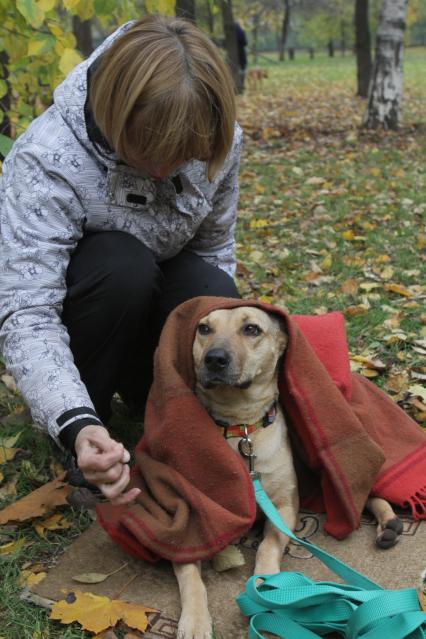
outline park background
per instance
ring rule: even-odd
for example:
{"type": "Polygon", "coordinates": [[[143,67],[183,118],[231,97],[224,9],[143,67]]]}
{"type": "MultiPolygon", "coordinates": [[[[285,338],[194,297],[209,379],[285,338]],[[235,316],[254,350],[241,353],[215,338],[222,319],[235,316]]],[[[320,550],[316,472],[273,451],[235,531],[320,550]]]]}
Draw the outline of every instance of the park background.
{"type": "MultiPolygon", "coordinates": [[[[287,308],[292,313],[320,314],[337,309],[345,314],[352,368],[379,385],[422,426],[426,427],[426,250],[426,2],[422,0],[305,0],[223,1],[203,0],[138,2],[133,0],[0,0],[0,154],[5,155],[12,141],[51,103],[53,90],[63,77],[119,24],[150,12],[185,15],[213,37],[237,73],[232,24],[237,20],[247,33],[248,68],[257,67],[268,72],[259,85],[248,86],[237,95],[238,115],[245,141],[240,174],[239,218],[237,231],[238,283],[243,296],[259,298],[287,308]],[[399,46],[402,82],[397,94],[397,118],[367,121],[374,81],[365,84],[366,64],[372,80],[378,57],[381,13],[392,3],[404,12],[404,24],[394,42],[399,46]]],[[[90,510],[61,506],[50,521],[41,516],[0,526],[0,637],[8,639],[71,639],[93,636],[76,623],[66,627],[49,620],[47,611],[22,602],[19,597],[24,581],[49,570],[66,547],[91,523],[90,510]]],[[[61,474],[43,435],[37,432],[10,375],[0,362],[0,509],[16,502],[61,474]]],[[[117,397],[115,427],[130,446],[138,440],[143,425],[132,421],[117,397]]],[[[116,628],[116,637],[125,637],[126,627],[116,628]]]]}

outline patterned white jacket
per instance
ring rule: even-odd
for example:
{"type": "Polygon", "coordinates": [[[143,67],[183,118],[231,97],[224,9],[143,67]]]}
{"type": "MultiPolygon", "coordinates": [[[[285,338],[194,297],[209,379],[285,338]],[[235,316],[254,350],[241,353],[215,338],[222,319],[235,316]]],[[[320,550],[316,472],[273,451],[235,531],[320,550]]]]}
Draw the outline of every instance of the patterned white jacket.
{"type": "Polygon", "coordinates": [[[88,417],[93,424],[97,421],[92,403],[73,360],[67,331],[61,321],[62,304],[66,294],[65,278],[70,256],[86,231],[120,230],[133,235],[151,249],[158,261],[171,258],[185,247],[233,275],[235,269],[234,232],[238,192],[237,179],[242,133],[237,123],[233,146],[220,172],[211,183],[207,180],[205,163],[193,160],[180,167],[173,178],[154,181],[117,162],[114,154],[103,150],[89,138],[85,116],[88,67],[133,23],[128,23],[107,38],[88,59],[77,66],[54,92],[54,102],[17,140],[3,164],[3,174],[0,183],[0,346],[6,364],[31,410],[34,421],[46,428],[57,442],[61,430],[72,424],[79,425],[88,417]]]}

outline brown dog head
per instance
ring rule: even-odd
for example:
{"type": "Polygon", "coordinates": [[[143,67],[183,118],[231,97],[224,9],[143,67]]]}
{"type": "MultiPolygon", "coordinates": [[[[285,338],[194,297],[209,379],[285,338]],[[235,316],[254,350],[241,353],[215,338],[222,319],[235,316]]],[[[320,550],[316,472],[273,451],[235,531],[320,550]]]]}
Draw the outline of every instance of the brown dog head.
{"type": "Polygon", "coordinates": [[[285,349],[287,342],[287,336],[282,323],[277,317],[257,308],[244,306],[231,309],[221,309],[213,311],[199,321],[193,347],[194,366],[197,382],[203,389],[211,389],[224,386],[245,389],[256,383],[266,383],[276,375],[278,361],[285,349]]]}

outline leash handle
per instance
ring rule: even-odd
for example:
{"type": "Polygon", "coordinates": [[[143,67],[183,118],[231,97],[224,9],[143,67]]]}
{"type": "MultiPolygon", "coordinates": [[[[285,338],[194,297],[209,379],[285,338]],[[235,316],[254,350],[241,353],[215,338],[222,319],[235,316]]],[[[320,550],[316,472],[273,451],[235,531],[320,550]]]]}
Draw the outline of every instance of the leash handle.
{"type": "Polygon", "coordinates": [[[415,588],[392,591],[387,590],[308,541],[300,539],[288,528],[264,491],[259,480],[255,478],[253,482],[257,504],[280,531],[307,548],[329,568],[344,580],[344,584],[329,582],[314,582],[301,573],[284,572],[273,575],[258,575],[250,578],[246,584],[246,590],[237,597],[237,602],[243,614],[250,617],[249,639],[264,639],[262,631],[271,632],[283,639],[318,639],[329,632],[336,632],[349,639],[426,639],[426,614],[420,610],[417,594],[415,588]],[[260,585],[256,584],[260,578],[264,581],[260,585]]]}

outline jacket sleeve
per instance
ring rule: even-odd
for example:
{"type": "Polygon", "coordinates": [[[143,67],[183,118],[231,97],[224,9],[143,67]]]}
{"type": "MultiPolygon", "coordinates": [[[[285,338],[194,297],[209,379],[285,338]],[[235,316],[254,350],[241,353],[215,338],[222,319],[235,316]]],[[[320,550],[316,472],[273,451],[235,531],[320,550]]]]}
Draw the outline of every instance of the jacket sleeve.
{"type": "Polygon", "coordinates": [[[67,170],[71,173],[72,167],[57,169],[53,152],[34,144],[20,144],[19,139],[4,163],[0,196],[0,345],[7,368],[15,379],[17,386],[31,410],[34,421],[46,429],[58,441],[65,441],[58,435],[72,424],[75,430],[88,423],[100,423],[86,389],[81,380],[70,350],[68,333],[61,321],[62,306],[66,293],[66,273],[70,255],[82,235],[84,220],[81,192],[67,178],[67,170]]]}
{"type": "Polygon", "coordinates": [[[242,133],[240,127],[236,124],[233,146],[218,177],[218,183],[212,198],[212,210],[199,227],[196,234],[187,247],[210,263],[220,268],[233,277],[236,269],[235,246],[235,230],[237,214],[238,190],[238,179],[240,159],[242,144],[242,133]]]}

